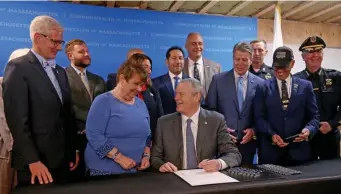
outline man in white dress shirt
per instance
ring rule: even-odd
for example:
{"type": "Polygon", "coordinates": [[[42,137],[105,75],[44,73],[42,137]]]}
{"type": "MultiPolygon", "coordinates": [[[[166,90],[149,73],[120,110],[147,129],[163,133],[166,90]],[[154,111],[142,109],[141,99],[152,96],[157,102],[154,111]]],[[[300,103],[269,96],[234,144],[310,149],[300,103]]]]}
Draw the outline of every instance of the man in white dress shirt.
{"type": "Polygon", "coordinates": [[[210,111],[200,108],[203,90],[199,81],[193,78],[190,78],[181,80],[176,89],[175,99],[177,112],[161,117],[158,122],[155,139],[152,150],[151,163],[153,168],[161,172],[173,172],[179,169],[192,169],[201,168],[208,172],[212,172],[239,165],[241,161],[241,155],[238,149],[229,135],[224,117],[220,114],[214,111],[210,111]]]}
{"type": "Polygon", "coordinates": [[[204,89],[204,93],[203,94],[204,98],[205,98],[209,88],[213,75],[214,75],[221,72],[221,66],[220,64],[208,59],[203,57],[204,46],[204,42],[202,37],[199,33],[195,32],[190,32],[192,33],[189,33],[186,40],[186,44],[185,46],[188,53],[188,58],[185,59],[184,66],[184,72],[191,77],[196,79],[199,80],[202,85],[204,89]]]}

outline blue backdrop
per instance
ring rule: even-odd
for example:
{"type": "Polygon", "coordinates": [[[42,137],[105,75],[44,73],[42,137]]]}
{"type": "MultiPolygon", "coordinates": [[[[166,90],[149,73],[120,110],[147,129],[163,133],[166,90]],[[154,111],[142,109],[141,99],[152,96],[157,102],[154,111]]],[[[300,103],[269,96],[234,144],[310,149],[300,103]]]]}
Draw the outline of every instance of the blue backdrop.
{"type": "MultiPolygon", "coordinates": [[[[175,45],[184,47],[186,37],[189,32],[199,32],[203,35],[204,41],[204,56],[218,62],[223,65],[223,70],[229,70],[232,66],[232,49],[235,43],[242,41],[249,41],[257,37],[257,22],[256,18],[225,17],[163,12],[102,7],[98,6],[78,5],[68,3],[52,2],[0,2],[0,40],[1,44],[0,61],[0,69],[2,70],[7,62],[9,56],[12,51],[19,48],[31,47],[31,41],[29,35],[29,25],[31,20],[38,15],[48,15],[57,19],[65,28],[64,38],[66,42],[74,38],[79,38],[85,40],[89,47],[92,59],[91,71],[100,75],[106,79],[108,73],[116,71],[118,67],[125,59],[128,50],[135,47],[142,48],[153,60],[153,77],[160,75],[168,71],[165,62],[165,51],[171,46],[175,45]]],[[[63,50],[57,57],[57,63],[62,66],[66,67],[69,63],[63,50]]]]}

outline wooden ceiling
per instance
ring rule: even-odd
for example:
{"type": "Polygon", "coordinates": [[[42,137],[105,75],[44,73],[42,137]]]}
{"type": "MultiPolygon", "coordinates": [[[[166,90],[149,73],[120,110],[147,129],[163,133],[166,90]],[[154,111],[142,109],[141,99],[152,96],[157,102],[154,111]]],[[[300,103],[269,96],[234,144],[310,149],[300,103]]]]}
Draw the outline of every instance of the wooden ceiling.
{"type": "Polygon", "coordinates": [[[144,0],[142,1],[65,1],[72,3],[93,5],[124,8],[141,9],[175,12],[181,12],[199,14],[209,14],[225,16],[235,16],[254,17],[262,19],[273,19],[274,15],[274,10],[276,3],[280,4],[282,11],[282,19],[289,20],[313,23],[330,23],[341,24],[341,1],[257,1],[250,0],[246,1],[202,1],[159,1],[161,0],[154,1],[144,0]]]}

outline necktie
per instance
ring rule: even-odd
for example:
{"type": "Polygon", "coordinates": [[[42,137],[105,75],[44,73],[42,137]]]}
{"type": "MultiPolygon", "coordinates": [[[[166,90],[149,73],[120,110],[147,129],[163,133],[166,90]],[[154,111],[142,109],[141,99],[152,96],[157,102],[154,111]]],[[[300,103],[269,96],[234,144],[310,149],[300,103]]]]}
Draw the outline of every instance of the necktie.
{"type": "Polygon", "coordinates": [[[200,76],[199,71],[197,65],[200,65],[198,63],[194,63],[194,75],[193,73],[195,80],[196,78],[199,82],[200,80],[200,76]]]}
{"type": "Polygon", "coordinates": [[[289,98],[288,91],[287,87],[286,82],[285,80],[282,80],[281,90],[282,92],[282,98],[281,98],[284,111],[285,109],[286,111],[289,103],[289,98]]]}
{"type": "Polygon", "coordinates": [[[177,76],[174,77],[175,81],[174,86],[173,92],[174,90],[174,96],[175,94],[176,88],[179,82],[179,77],[177,76]]]}
{"type": "Polygon", "coordinates": [[[91,99],[92,99],[91,91],[90,90],[89,85],[85,77],[85,73],[83,72],[81,72],[80,75],[82,81],[91,99]]]}
{"type": "Polygon", "coordinates": [[[240,76],[238,79],[237,90],[238,104],[240,112],[241,111],[243,107],[244,97],[244,90],[243,77],[240,76]]]}
{"type": "Polygon", "coordinates": [[[192,120],[191,119],[187,119],[186,135],[186,139],[187,157],[187,169],[193,169],[197,168],[197,160],[195,146],[194,137],[191,128],[191,124],[192,120]]]}
{"type": "Polygon", "coordinates": [[[55,68],[56,64],[55,66],[55,62],[54,60],[50,60],[48,61],[44,61],[43,63],[43,67],[45,70],[56,91],[61,101],[62,102],[63,102],[61,89],[58,81],[56,77],[55,73],[54,73],[52,68],[55,68]]]}

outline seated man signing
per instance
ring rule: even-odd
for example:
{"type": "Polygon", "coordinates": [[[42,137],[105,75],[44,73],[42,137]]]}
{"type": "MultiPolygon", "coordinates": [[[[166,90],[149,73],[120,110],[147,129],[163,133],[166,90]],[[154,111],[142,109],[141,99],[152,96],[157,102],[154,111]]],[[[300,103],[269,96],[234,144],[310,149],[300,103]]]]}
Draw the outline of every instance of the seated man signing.
{"type": "Polygon", "coordinates": [[[212,172],[231,167],[238,166],[241,162],[241,154],[229,135],[224,117],[221,114],[214,111],[209,111],[199,107],[202,97],[203,89],[199,81],[191,78],[181,80],[176,89],[175,99],[177,112],[162,117],[158,120],[155,140],[153,143],[151,160],[151,164],[153,168],[161,172],[174,172],[180,169],[190,169],[201,168],[208,172],[212,172]]]}

